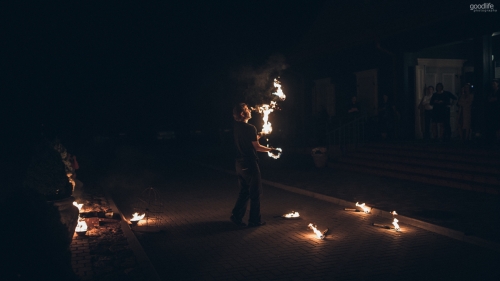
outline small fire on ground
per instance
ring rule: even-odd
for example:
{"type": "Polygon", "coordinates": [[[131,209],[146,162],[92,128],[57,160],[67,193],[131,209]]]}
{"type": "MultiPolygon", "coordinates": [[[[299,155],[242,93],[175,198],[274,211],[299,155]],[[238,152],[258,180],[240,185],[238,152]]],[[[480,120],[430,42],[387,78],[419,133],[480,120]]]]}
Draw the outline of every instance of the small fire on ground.
{"type": "Polygon", "coordinates": [[[365,207],[365,203],[360,204],[357,202],[356,201],[356,206],[360,207],[365,213],[370,213],[370,209],[372,208],[370,208],[366,206],[365,207]]]}
{"type": "Polygon", "coordinates": [[[83,203],[79,204],[75,201],[74,200],[73,205],[77,207],[80,212],[83,206],[83,203]]]}
{"type": "Polygon", "coordinates": [[[138,221],[142,220],[145,216],[145,213],[141,215],[140,215],[136,212],[135,214],[134,212],[132,219],[129,220],[132,221],[138,221]]]}
{"type": "Polygon", "coordinates": [[[394,221],[391,223],[393,224],[396,231],[400,231],[400,227],[398,223],[399,221],[398,219],[394,218],[394,221]]]}
{"type": "Polygon", "coordinates": [[[298,212],[292,211],[293,212],[283,215],[283,217],[288,218],[298,218],[300,216],[298,212]]]}
{"type": "Polygon", "coordinates": [[[86,232],[87,230],[87,225],[84,219],[80,218],[79,219],[79,220],[75,230],[77,232],[86,232]]]}
{"type": "Polygon", "coordinates": [[[316,234],[317,238],[322,239],[324,239],[326,236],[327,231],[328,233],[328,229],[324,230],[326,231],[320,232],[317,228],[317,226],[312,224],[311,222],[308,226],[311,230],[312,229],[315,234],[316,234]]]}

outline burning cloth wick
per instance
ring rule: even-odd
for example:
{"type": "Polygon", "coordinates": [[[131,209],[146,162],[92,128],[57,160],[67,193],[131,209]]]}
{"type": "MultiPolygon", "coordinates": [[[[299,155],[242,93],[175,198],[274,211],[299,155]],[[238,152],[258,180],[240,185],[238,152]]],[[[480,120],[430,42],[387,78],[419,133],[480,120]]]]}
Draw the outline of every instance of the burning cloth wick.
{"type": "MultiPolygon", "coordinates": [[[[277,108],[277,104],[276,101],[272,101],[268,104],[259,105],[256,109],[252,108],[252,110],[256,110],[263,115],[263,128],[259,135],[269,135],[272,131],[272,125],[269,121],[269,114],[274,111],[275,108],[277,108]]],[[[284,94],[280,83],[276,77],[274,80],[274,86],[277,90],[271,94],[278,96],[283,102],[286,98],[286,95],[284,94]]],[[[282,151],[281,147],[274,149],[279,152],[276,154],[268,152],[268,156],[272,158],[277,159],[281,157],[282,151]]]]}
{"type": "Polygon", "coordinates": [[[283,215],[283,217],[288,218],[298,218],[300,216],[298,212],[292,211],[293,212],[283,215]]]}
{"type": "Polygon", "coordinates": [[[359,204],[357,201],[356,206],[357,206],[361,208],[362,208],[365,213],[370,213],[370,208],[366,206],[365,207],[365,203],[359,204]]]}
{"type": "MultiPolygon", "coordinates": [[[[398,219],[394,218],[393,219],[392,225],[395,227],[387,226],[389,225],[384,225],[376,223],[373,223],[373,226],[375,226],[383,228],[390,229],[394,228],[395,230],[399,232],[400,231],[400,227],[398,223],[399,221],[398,219]]],[[[394,216],[398,214],[396,213],[398,212],[394,211],[389,213],[393,215],[394,216]]]]}
{"type": "Polygon", "coordinates": [[[75,201],[74,200],[73,205],[76,206],[79,210],[80,211],[81,211],[83,204],[84,203],[80,204],[79,204],[75,201]]]}
{"type": "Polygon", "coordinates": [[[272,94],[278,96],[281,100],[285,100],[286,99],[286,95],[283,92],[281,88],[281,85],[279,81],[275,78],[274,81],[274,87],[278,88],[277,89],[277,91],[272,94]]]}
{"type": "Polygon", "coordinates": [[[80,218],[79,219],[77,226],[75,230],[77,232],[86,232],[87,230],[87,225],[84,219],[80,218]]]}
{"type": "Polygon", "coordinates": [[[281,148],[275,148],[275,150],[279,151],[278,154],[274,154],[270,152],[268,152],[268,156],[272,158],[276,159],[280,158],[282,150],[281,148]]]}
{"type": "Polygon", "coordinates": [[[329,229],[328,228],[322,232],[320,232],[317,228],[315,224],[314,226],[311,222],[308,226],[310,228],[311,228],[318,238],[323,240],[326,236],[326,232],[327,233],[329,229]]]}
{"type": "Polygon", "coordinates": [[[394,219],[394,220],[392,224],[393,224],[396,231],[400,231],[400,228],[398,222],[399,220],[395,218],[394,219]]]}
{"type": "Polygon", "coordinates": [[[137,212],[133,214],[133,218],[129,220],[132,221],[138,221],[142,220],[145,216],[145,213],[141,215],[140,216],[137,212]]]}
{"type": "Polygon", "coordinates": [[[400,230],[399,223],[398,225],[399,219],[398,221],[395,217],[392,223],[394,225],[393,227],[388,225],[386,225],[375,223],[371,224],[374,226],[383,228],[387,229],[391,229],[393,228],[397,231],[399,232],[400,230]]]}

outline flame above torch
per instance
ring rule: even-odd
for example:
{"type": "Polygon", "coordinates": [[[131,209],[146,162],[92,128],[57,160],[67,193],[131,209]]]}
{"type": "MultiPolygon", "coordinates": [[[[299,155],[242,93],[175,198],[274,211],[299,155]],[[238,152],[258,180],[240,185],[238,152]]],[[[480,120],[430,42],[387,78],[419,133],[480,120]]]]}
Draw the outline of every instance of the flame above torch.
{"type": "Polygon", "coordinates": [[[286,99],[286,95],[283,92],[281,88],[281,85],[279,81],[275,78],[274,81],[274,85],[277,89],[277,91],[272,94],[278,96],[281,100],[285,100],[286,99]]]}
{"type": "Polygon", "coordinates": [[[264,122],[261,134],[263,135],[270,134],[272,131],[272,126],[270,122],[268,120],[269,114],[274,111],[275,106],[276,108],[276,102],[271,100],[270,104],[265,104],[258,106],[257,107],[258,112],[262,114],[263,116],[263,122],[264,122]]]}

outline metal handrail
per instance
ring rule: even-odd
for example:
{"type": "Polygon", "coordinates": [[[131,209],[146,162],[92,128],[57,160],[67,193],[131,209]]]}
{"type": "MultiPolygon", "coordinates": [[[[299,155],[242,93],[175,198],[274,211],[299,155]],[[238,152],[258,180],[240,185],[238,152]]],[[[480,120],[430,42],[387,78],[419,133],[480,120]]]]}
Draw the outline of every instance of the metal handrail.
{"type": "Polygon", "coordinates": [[[345,154],[346,150],[355,149],[359,146],[357,145],[364,143],[365,139],[365,124],[367,120],[367,115],[361,115],[361,116],[332,130],[327,133],[328,142],[330,150],[336,150],[337,146],[340,150],[341,154],[345,154]]]}

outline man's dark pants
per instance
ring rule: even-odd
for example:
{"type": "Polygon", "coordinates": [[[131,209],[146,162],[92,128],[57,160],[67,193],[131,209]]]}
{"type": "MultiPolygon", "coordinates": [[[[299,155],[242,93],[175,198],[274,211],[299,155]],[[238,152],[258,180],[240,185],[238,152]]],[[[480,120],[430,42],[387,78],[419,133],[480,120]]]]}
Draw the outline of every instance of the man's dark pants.
{"type": "Polygon", "coordinates": [[[236,169],[240,190],[239,196],[233,209],[232,214],[237,221],[241,221],[245,215],[248,203],[250,199],[250,206],[249,223],[261,223],[260,204],[260,196],[262,192],[262,183],[260,170],[257,160],[248,161],[238,160],[236,162],[236,169]]]}

